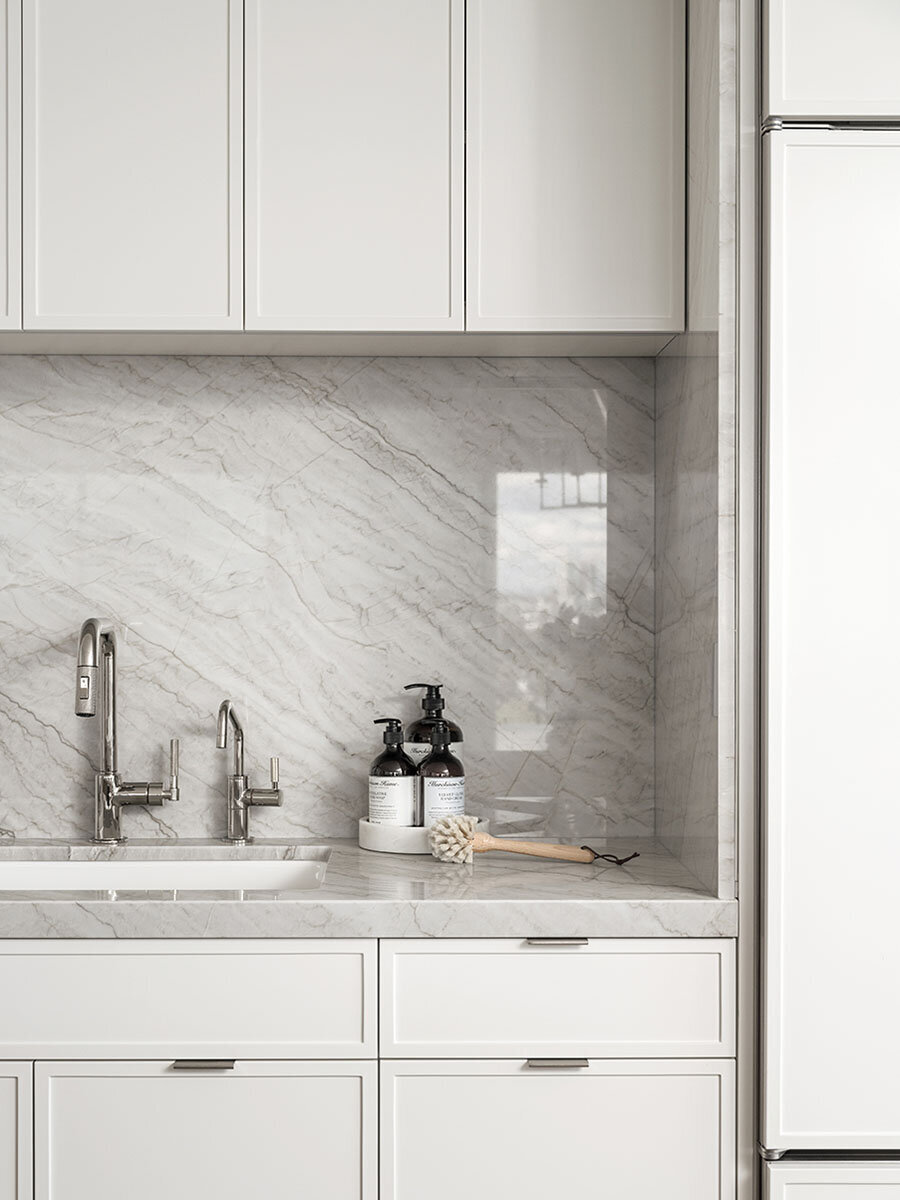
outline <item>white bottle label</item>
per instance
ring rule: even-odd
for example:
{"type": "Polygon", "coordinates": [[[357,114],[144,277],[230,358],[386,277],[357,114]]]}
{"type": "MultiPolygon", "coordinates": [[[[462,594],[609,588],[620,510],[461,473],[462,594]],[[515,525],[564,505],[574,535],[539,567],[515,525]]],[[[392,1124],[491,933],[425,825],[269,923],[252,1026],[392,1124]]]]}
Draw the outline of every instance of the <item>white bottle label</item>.
{"type": "Polygon", "coordinates": [[[426,828],[431,826],[435,820],[444,817],[464,815],[465,809],[465,778],[435,778],[425,777],[422,779],[424,806],[424,824],[426,828]]]}
{"type": "Polygon", "coordinates": [[[369,776],[369,797],[368,818],[371,823],[401,826],[414,826],[416,818],[416,798],[419,780],[414,777],[385,777],[369,776]]]}
{"type": "Polygon", "coordinates": [[[404,751],[407,755],[418,766],[421,761],[431,753],[433,747],[428,743],[423,742],[421,743],[405,742],[403,746],[404,751]]]}

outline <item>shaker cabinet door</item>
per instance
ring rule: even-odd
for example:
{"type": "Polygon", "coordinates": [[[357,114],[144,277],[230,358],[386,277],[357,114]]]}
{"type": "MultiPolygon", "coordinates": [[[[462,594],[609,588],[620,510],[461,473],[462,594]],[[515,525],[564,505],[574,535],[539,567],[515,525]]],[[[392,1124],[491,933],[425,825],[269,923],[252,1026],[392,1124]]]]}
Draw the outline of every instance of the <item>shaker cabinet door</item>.
{"type": "Polygon", "coordinates": [[[679,331],[684,325],[684,112],[685,12],[682,0],[469,0],[467,11],[467,329],[478,330],[679,331]]]}
{"type": "Polygon", "coordinates": [[[830,1161],[826,1163],[792,1162],[767,1164],[765,1169],[764,1200],[900,1200],[900,1164],[893,1162],[844,1162],[830,1161]]]}
{"type": "Polygon", "coordinates": [[[781,0],[767,0],[766,16],[764,109],[768,115],[795,118],[897,118],[900,114],[900,5],[893,0],[781,0]]]}
{"type": "Polygon", "coordinates": [[[23,0],[24,328],[47,330],[208,330],[240,328],[242,320],[241,136],[242,4],[237,0],[23,0]]]}
{"type": "Polygon", "coordinates": [[[381,1063],[381,1200],[499,1200],[547,1200],[551,1197],[614,1197],[618,1200],[730,1200],[734,1196],[732,1063],[720,1061],[592,1061],[589,1066],[530,1066],[521,1061],[434,1061],[381,1063]]]}
{"type": "Polygon", "coordinates": [[[31,1200],[32,1194],[32,1064],[28,1062],[1,1062],[0,1067],[0,1200],[31,1200]]]}
{"type": "Polygon", "coordinates": [[[190,1200],[247,1200],[251,1197],[278,1200],[376,1200],[377,1077],[374,1063],[237,1062],[231,1069],[175,1069],[169,1061],[37,1063],[35,1069],[35,1200],[190,1200]]]}
{"type": "Polygon", "coordinates": [[[895,552],[900,492],[895,450],[900,438],[900,405],[877,348],[894,343],[900,322],[900,132],[796,129],[766,135],[767,226],[766,509],[764,684],[766,934],[763,947],[763,1110],[760,1141],[769,1150],[900,1150],[900,1045],[896,1036],[900,984],[894,952],[900,886],[896,858],[900,820],[893,784],[900,713],[900,646],[892,634],[900,585],[900,560],[895,552]],[[865,916],[852,898],[866,896],[865,916]]]}
{"type": "Polygon", "coordinates": [[[463,328],[463,106],[464,0],[255,0],[246,0],[246,237],[247,271],[246,328],[256,330],[458,330],[463,328]]]}

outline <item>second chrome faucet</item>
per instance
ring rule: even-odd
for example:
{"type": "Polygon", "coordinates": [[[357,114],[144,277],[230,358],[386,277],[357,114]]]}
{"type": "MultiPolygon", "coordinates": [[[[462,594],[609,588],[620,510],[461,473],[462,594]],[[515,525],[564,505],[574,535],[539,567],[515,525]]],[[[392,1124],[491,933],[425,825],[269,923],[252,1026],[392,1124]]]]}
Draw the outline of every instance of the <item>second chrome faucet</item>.
{"type": "Polygon", "coordinates": [[[276,756],[270,759],[271,786],[267,788],[251,788],[244,770],[244,739],[243,730],[231,700],[225,699],[218,709],[216,745],[219,749],[227,748],[229,724],[233,731],[233,771],[227,778],[226,842],[241,844],[249,840],[249,809],[255,806],[280,806],[284,800],[279,785],[279,761],[276,756]]]}

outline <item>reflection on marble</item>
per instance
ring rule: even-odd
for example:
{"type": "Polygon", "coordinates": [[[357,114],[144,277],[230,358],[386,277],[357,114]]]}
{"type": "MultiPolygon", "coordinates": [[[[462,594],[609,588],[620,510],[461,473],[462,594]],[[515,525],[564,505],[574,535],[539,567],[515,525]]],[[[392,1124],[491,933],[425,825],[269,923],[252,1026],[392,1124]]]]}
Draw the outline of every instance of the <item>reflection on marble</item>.
{"type": "MultiPolygon", "coordinates": [[[[3,862],[96,854],[96,848],[20,841],[0,845],[0,938],[295,937],[734,937],[737,931],[737,903],[711,897],[683,865],[652,838],[594,842],[596,849],[622,856],[637,848],[641,856],[621,868],[607,863],[565,864],[496,853],[481,855],[469,866],[439,863],[428,856],[389,855],[362,851],[352,842],[334,841],[324,885],[311,891],[267,895],[259,891],[240,901],[229,893],[180,895],[127,893],[127,898],[99,899],[76,893],[14,893],[2,890],[3,862]]],[[[179,855],[227,856],[227,847],[178,843],[179,855]]],[[[159,848],[133,845],[123,849],[100,849],[102,857],[159,855],[159,848]]],[[[266,841],[252,848],[261,856],[297,853],[291,843],[266,841]]]]}
{"type": "Polygon", "coordinates": [[[181,804],[124,814],[128,836],[205,836],[222,831],[227,754],[214,749],[215,712],[222,697],[231,695],[245,724],[250,780],[265,780],[268,755],[280,754],[285,807],[253,812],[258,835],[351,836],[364,809],[367,765],[378,749],[371,718],[417,713],[402,684],[435,675],[445,683],[449,713],[463,725],[471,809],[492,814],[495,828],[561,835],[639,835],[653,832],[653,364],[649,360],[78,357],[0,357],[0,553],[5,584],[0,597],[0,827],[20,835],[75,837],[90,828],[98,727],[72,714],[76,630],[87,615],[111,618],[120,632],[120,766],[127,779],[163,777],[169,735],[182,737],[181,804]]]}
{"type": "Polygon", "coordinates": [[[718,892],[718,859],[717,722],[714,715],[717,623],[717,403],[718,361],[714,334],[680,339],[682,353],[657,359],[657,525],[656,616],[657,630],[656,755],[657,835],[711,891],[718,892]]]}

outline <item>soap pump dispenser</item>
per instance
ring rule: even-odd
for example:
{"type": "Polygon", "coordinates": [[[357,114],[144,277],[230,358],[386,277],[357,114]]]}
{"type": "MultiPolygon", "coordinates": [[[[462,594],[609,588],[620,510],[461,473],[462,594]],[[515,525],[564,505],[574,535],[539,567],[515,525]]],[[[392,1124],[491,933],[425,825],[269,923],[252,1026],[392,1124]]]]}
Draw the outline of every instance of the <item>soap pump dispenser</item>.
{"type": "Polygon", "coordinates": [[[379,718],[372,723],[384,725],[383,740],[386,747],[371,765],[368,782],[368,818],[371,823],[400,826],[422,826],[419,782],[416,765],[402,750],[403,726],[401,720],[394,718],[379,718]]]}
{"type": "Polygon", "coordinates": [[[423,799],[423,816],[425,826],[430,828],[439,818],[462,816],[465,812],[465,775],[463,764],[450,750],[450,734],[448,723],[440,719],[435,722],[430,731],[431,743],[431,752],[418,766],[423,799]]]}
{"type": "Polygon", "coordinates": [[[448,730],[450,743],[459,743],[463,741],[463,735],[460,726],[442,716],[445,703],[441,690],[443,685],[431,683],[405,685],[404,691],[423,687],[426,690],[421,702],[424,715],[410,724],[407,728],[404,749],[406,753],[418,766],[432,751],[431,732],[436,723],[443,722],[448,730]]]}

